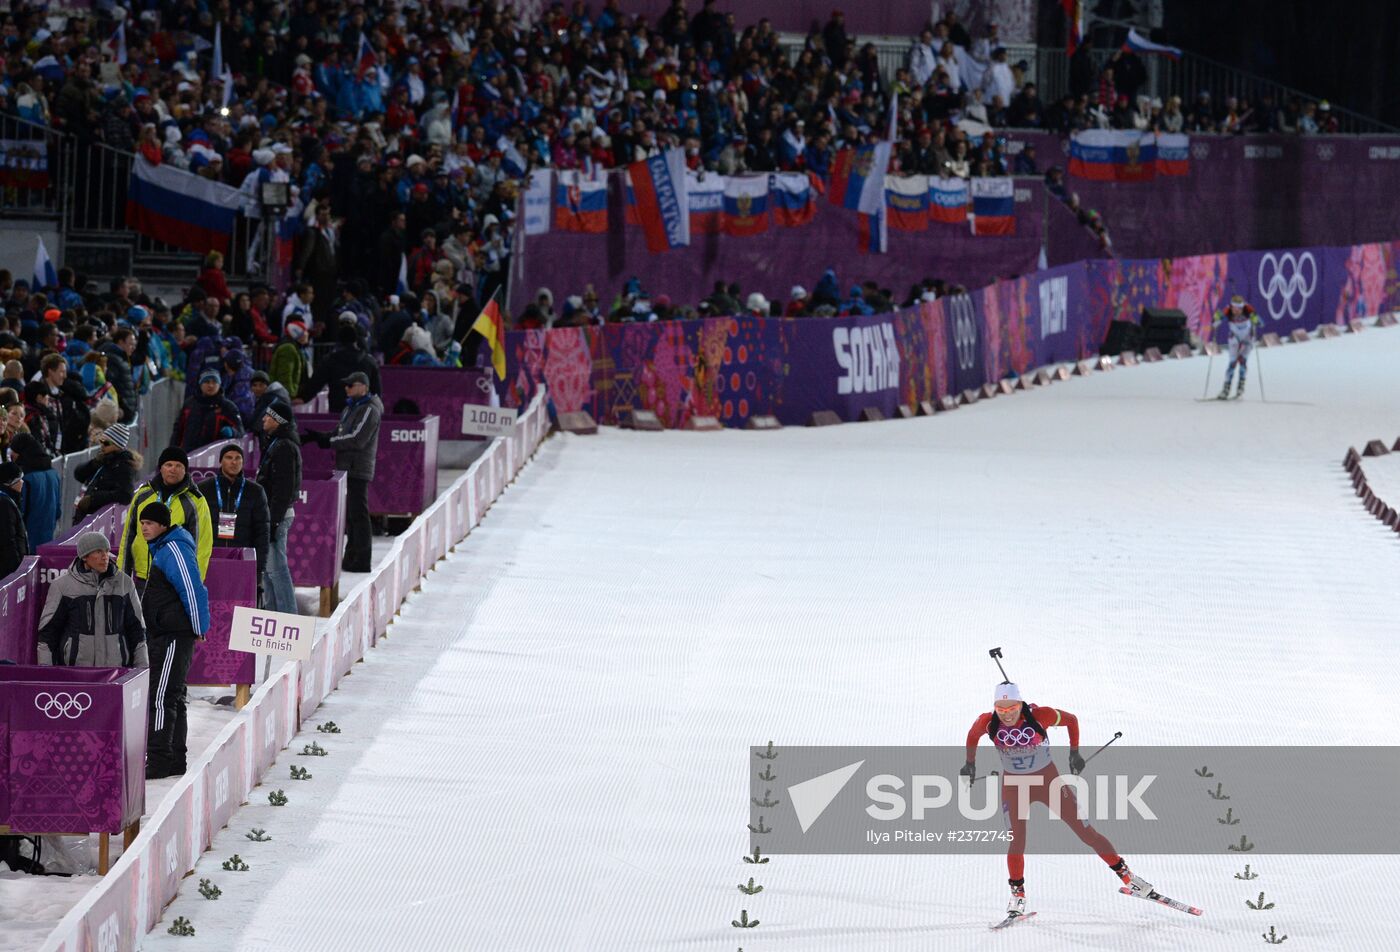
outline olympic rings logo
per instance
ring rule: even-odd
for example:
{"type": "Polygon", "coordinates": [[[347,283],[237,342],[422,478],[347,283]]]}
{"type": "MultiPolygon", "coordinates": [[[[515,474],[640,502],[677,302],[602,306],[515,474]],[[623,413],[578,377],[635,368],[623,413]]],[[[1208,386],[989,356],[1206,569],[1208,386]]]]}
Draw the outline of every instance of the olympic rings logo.
{"type": "Polygon", "coordinates": [[[1265,254],[1260,262],[1257,281],[1259,293],[1263,296],[1271,319],[1279,320],[1286,314],[1295,320],[1302,317],[1307,304],[1316,289],[1318,281],[1318,267],[1312,252],[1306,250],[1296,257],[1290,252],[1285,252],[1277,256],[1272,252],[1265,254]]]}
{"type": "Polygon", "coordinates": [[[1034,729],[1027,727],[1021,728],[1000,728],[996,735],[997,742],[1003,746],[1018,747],[1032,746],[1035,742],[1037,734],[1034,729]]]}
{"type": "Polygon", "coordinates": [[[952,333],[958,369],[968,371],[974,368],[978,338],[974,307],[970,297],[964,294],[948,299],[952,326],[952,333]]]}
{"type": "Polygon", "coordinates": [[[34,697],[35,707],[51,719],[69,718],[76,719],[92,706],[92,698],[87,692],[80,692],[73,694],[66,692],[53,693],[41,692],[34,697]]]}

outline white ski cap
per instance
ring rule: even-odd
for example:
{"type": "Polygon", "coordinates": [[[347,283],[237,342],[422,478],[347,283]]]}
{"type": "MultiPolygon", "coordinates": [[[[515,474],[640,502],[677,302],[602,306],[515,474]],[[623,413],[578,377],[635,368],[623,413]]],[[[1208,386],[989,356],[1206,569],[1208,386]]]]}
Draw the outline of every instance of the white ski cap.
{"type": "Polygon", "coordinates": [[[1021,696],[1017,685],[1010,682],[1004,682],[997,685],[994,692],[994,704],[1004,701],[1021,701],[1021,696]]]}

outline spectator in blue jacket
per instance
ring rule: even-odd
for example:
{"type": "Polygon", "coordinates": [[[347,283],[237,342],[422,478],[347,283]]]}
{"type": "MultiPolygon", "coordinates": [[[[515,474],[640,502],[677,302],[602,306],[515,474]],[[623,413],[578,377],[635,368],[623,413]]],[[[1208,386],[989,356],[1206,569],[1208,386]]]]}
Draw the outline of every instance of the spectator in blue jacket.
{"type": "Polygon", "coordinates": [[[862,286],[856,285],[851,288],[849,298],[841,305],[841,315],[870,315],[874,313],[873,308],[865,301],[862,286]]]}
{"type": "Polygon", "coordinates": [[[59,475],[52,467],[52,459],[32,434],[19,432],[12,440],[9,447],[11,460],[19,465],[23,472],[23,488],[21,494],[21,502],[31,553],[39,546],[53,539],[59,517],[61,488],[59,475]]]}
{"type": "Polygon", "coordinates": [[[186,680],[195,642],[202,639],[209,626],[208,592],[200,576],[193,537],[181,526],[172,526],[170,510],[161,502],[150,502],[140,511],[140,530],[151,556],[150,571],[142,584],[141,601],[146,628],[152,677],[146,772],[147,780],[182,775],[187,767],[186,680]]]}

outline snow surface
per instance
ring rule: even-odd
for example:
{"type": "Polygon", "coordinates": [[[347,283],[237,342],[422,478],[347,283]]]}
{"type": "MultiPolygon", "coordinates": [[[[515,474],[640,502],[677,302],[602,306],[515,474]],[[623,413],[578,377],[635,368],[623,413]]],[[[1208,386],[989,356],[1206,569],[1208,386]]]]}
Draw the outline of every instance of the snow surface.
{"type": "Polygon", "coordinates": [[[1009,670],[1035,700],[1076,711],[1093,746],[1119,729],[1132,744],[1335,743],[1363,700],[1390,697],[1400,648],[1393,634],[1400,540],[1359,507],[1339,462],[1346,448],[1395,431],[1400,331],[1368,333],[1259,353],[1270,403],[1261,402],[1257,367],[1244,402],[1199,403],[1206,361],[1170,362],[1094,375],[927,419],[766,433],[623,433],[551,438],[478,528],[409,600],[386,641],[331,695],[199,866],[144,947],[185,950],[618,950],[1235,949],[1258,946],[1271,924],[1298,949],[1356,949],[1400,946],[1400,925],[1369,913],[1376,887],[1400,873],[1396,858],[1256,857],[1257,880],[1235,880],[1243,857],[1131,856],[1135,869],[1169,894],[1205,907],[1200,919],[1117,895],[1113,878],[1092,855],[1028,857],[1028,894],[1040,917],[1002,934],[987,931],[1006,901],[1001,857],[775,857],[765,866],[744,865],[750,744],[959,744],[997,677],[985,649],[1001,644],[1009,670]],[[198,935],[174,939],[163,930],[176,915],[190,918],[198,935]],[[293,756],[312,738],[331,751],[324,759],[293,756]],[[744,932],[730,926],[742,907],[763,924],[744,932]],[[253,867],[244,874],[218,868],[235,851],[253,867]],[[223,888],[217,903],[194,891],[200,877],[223,888]],[[1244,905],[1262,889],[1276,906],[1264,913],[1244,905]],[[271,786],[287,790],[287,807],[266,804],[271,786]],[[289,764],[306,765],[313,780],[287,780],[289,764]],[[735,889],[751,875],[765,888],[753,897],[735,889]],[[243,835],[256,826],[274,838],[259,845],[243,835]],[[330,718],[344,733],[315,733],[330,718]]]}

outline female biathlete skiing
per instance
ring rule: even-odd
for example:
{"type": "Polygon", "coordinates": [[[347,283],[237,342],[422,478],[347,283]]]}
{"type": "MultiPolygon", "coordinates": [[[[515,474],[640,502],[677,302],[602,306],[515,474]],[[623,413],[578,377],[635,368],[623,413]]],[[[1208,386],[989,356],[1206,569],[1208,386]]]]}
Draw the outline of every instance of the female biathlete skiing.
{"type": "MultiPolygon", "coordinates": [[[[1038,776],[1039,784],[1027,783],[1023,794],[1014,781],[1003,781],[1001,790],[1002,810],[1012,836],[1007,857],[1011,895],[1006,918],[993,927],[999,928],[1035,914],[1026,912],[1024,860],[1029,803],[1039,802],[1048,805],[1052,781],[1060,775],[1051,758],[1048,729],[1063,726],[1069,733],[1069,767],[1076,776],[1086,765],[1079,752],[1079,725],[1075,715],[1060,709],[1024,703],[1017,685],[1008,681],[995,686],[993,711],[979,715],[966,739],[966,763],[959,773],[971,783],[976,779],[975,756],[977,744],[985,737],[989,738],[1000,756],[1003,775],[1038,776]]],[[[1095,851],[1124,884],[1123,891],[1162,902],[1150,883],[1133,874],[1107,838],[1080,819],[1077,799],[1067,783],[1058,785],[1058,815],[1082,841],[1095,851]]]]}

